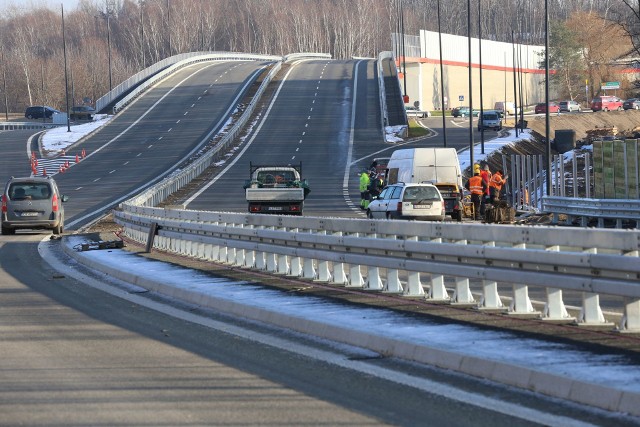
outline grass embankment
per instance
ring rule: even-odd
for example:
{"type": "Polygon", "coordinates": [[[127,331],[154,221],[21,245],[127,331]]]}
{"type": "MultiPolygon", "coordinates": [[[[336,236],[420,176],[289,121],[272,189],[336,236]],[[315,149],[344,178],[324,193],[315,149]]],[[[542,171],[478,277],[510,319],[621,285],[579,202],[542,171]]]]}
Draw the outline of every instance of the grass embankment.
{"type": "Polygon", "coordinates": [[[428,135],[432,132],[430,130],[420,126],[414,118],[409,118],[408,122],[409,126],[408,133],[409,138],[414,138],[428,135]]]}

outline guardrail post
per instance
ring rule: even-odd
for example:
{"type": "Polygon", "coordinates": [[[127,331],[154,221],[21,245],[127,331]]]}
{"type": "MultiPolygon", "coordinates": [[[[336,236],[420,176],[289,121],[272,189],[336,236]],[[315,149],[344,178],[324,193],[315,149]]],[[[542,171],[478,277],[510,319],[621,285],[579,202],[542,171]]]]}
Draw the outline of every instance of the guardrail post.
{"type": "MultiPolygon", "coordinates": [[[[547,287],[546,292],[547,300],[543,309],[542,320],[554,322],[572,323],[576,321],[576,317],[570,316],[563,302],[563,294],[561,289],[547,287]]],[[[548,251],[559,251],[560,249],[558,245],[545,248],[548,251]]]]}
{"type": "MultiPolygon", "coordinates": [[[[498,293],[497,282],[493,281],[486,280],[482,280],[483,294],[480,302],[478,308],[480,310],[486,311],[491,310],[508,311],[504,306],[498,293]]],[[[488,246],[495,246],[495,242],[486,242],[485,245],[488,246]]]]}
{"type": "MultiPolygon", "coordinates": [[[[255,268],[259,270],[266,270],[265,255],[263,251],[255,251],[255,268]]],[[[256,228],[260,230],[266,228],[263,226],[257,226],[256,228]]]]}
{"type": "MultiPolygon", "coordinates": [[[[583,326],[613,326],[613,323],[606,321],[599,304],[599,295],[594,293],[582,292],[582,307],[578,319],[578,325],[583,326]]],[[[591,248],[583,251],[587,253],[597,253],[597,248],[591,248]]]]}
{"type": "MultiPolygon", "coordinates": [[[[420,272],[407,272],[408,277],[407,280],[407,285],[404,289],[403,296],[414,297],[424,296],[425,294],[420,278],[420,272]]],[[[412,236],[405,239],[407,240],[414,241],[418,241],[418,237],[412,236]]]]}
{"type": "Polygon", "coordinates": [[[366,282],[365,289],[370,290],[380,291],[384,289],[384,285],[380,276],[379,269],[378,267],[367,266],[367,278],[366,282]]]}
{"type": "MultiPolygon", "coordinates": [[[[288,256],[283,254],[278,254],[276,255],[277,263],[277,273],[283,275],[289,275],[290,273],[290,269],[288,260],[288,256]]],[[[286,227],[284,227],[280,228],[284,231],[288,231],[286,227]]]]}
{"type": "MultiPolygon", "coordinates": [[[[320,258],[317,262],[318,269],[317,280],[321,282],[330,282],[332,279],[331,274],[329,268],[329,261],[325,260],[320,260],[320,258]]],[[[326,230],[321,230],[317,233],[320,235],[326,235],[326,230]]]]}
{"type": "MultiPolygon", "coordinates": [[[[513,297],[510,305],[508,314],[515,316],[529,316],[540,317],[541,313],[533,308],[531,301],[528,294],[528,286],[523,284],[512,284],[513,292],[513,297]]],[[[513,245],[514,248],[525,250],[527,244],[521,243],[513,245]]]]}
{"type": "Polygon", "coordinates": [[[314,260],[311,258],[304,258],[303,263],[303,277],[307,279],[314,280],[316,279],[316,272],[314,266],[314,260]]]}
{"type": "MultiPolygon", "coordinates": [[[[371,266],[367,266],[367,275],[366,282],[364,288],[367,290],[380,291],[384,289],[384,285],[380,276],[380,271],[379,267],[371,266]]],[[[366,236],[369,238],[376,238],[377,234],[373,233],[366,236]]]]}
{"type": "MultiPolygon", "coordinates": [[[[446,289],[443,275],[431,274],[429,292],[427,295],[427,299],[434,301],[450,301],[451,299],[446,289]]],[[[442,238],[436,238],[431,240],[432,242],[437,243],[442,243],[442,238]]]]}
{"type": "MultiPolygon", "coordinates": [[[[403,288],[401,282],[399,278],[399,271],[396,269],[387,269],[386,276],[386,281],[382,291],[385,293],[393,293],[397,294],[403,292],[403,288]]],[[[396,235],[390,235],[385,237],[389,238],[387,239],[396,240],[397,239],[396,235]]]]}
{"type": "MultiPolygon", "coordinates": [[[[297,256],[293,257],[291,257],[289,275],[293,277],[298,277],[302,276],[302,258],[297,256]]],[[[297,233],[299,232],[299,228],[294,228],[290,231],[297,233]]]]}
{"type": "Polygon", "coordinates": [[[640,300],[634,299],[625,299],[624,308],[624,314],[621,320],[619,327],[620,332],[636,333],[640,332],[640,300]]]}
{"type": "MultiPolygon", "coordinates": [[[[476,302],[470,290],[469,283],[469,279],[465,277],[455,277],[455,290],[451,300],[452,305],[475,305],[476,302]]],[[[465,245],[467,244],[467,240],[459,240],[454,243],[465,245]]]]}
{"type": "MultiPolygon", "coordinates": [[[[361,266],[358,264],[351,264],[349,268],[349,274],[348,281],[345,287],[359,288],[363,288],[365,283],[364,279],[361,272],[361,266]]],[[[359,237],[359,233],[353,233],[354,237],[359,237]]]]}
{"type": "MultiPolygon", "coordinates": [[[[333,276],[332,283],[341,285],[345,285],[349,282],[345,270],[345,264],[341,262],[333,262],[333,276]]],[[[332,234],[336,236],[341,236],[344,234],[339,231],[332,234]]]]}

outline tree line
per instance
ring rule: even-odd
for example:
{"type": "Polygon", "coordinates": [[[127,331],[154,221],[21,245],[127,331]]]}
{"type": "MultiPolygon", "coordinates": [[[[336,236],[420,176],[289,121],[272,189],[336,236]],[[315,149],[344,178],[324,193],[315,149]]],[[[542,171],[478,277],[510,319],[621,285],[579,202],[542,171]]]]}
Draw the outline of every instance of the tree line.
{"type": "MultiPolygon", "coordinates": [[[[418,35],[421,28],[437,32],[436,0],[80,0],[78,7],[64,12],[65,44],[62,37],[63,11],[45,8],[23,9],[12,7],[0,19],[1,66],[5,85],[1,85],[0,111],[5,112],[4,98],[10,112],[19,112],[29,105],[49,105],[60,109],[66,104],[64,58],[66,49],[69,95],[76,105],[87,99],[92,102],[110,90],[110,83],[114,86],[144,68],[164,58],[180,53],[196,51],[228,51],[282,55],[298,52],[323,52],[332,54],[334,58],[375,57],[380,51],[392,50],[390,34],[403,29],[405,34],[418,35]]],[[[521,43],[544,44],[544,0],[472,0],[472,34],[477,34],[479,24],[484,38],[510,42],[514,33],[521,43]]],[[[629,17],[630,13],[618,0],[547,0],[552,22],[565,22],[579,12],[605,19],[629,17]]],[[[467,0],[441,0],[441,31],[452,34],[467,35],[467,0]]]]}

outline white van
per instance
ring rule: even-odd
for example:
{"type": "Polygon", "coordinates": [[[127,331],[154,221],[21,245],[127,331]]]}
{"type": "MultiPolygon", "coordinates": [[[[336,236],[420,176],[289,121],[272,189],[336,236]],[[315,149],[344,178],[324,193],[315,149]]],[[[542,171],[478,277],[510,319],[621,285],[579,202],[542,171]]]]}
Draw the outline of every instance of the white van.
{"type": "MultiPolygon", "coordinates": [[[[516,110],[515,105],[513,102],[504,102],[500,101],[495,103],[494,108],[497,111],[503,114],[504,115],[514,115],[516,114],[516,110]]],[[[520,110],[520,108],[518,108],[518,113],[520,110]]]]}
{"type": "Polygon", "coordinates": [[[392,154],[387,166],[386,181],[389,186],[398,182],[409,183],[432,183],[439,189],[445,202],[446,214],[460,221],[462,217],[461,210],[462,174],[456,150],[452,148],[412,148],[395,150],[392,154]]]}

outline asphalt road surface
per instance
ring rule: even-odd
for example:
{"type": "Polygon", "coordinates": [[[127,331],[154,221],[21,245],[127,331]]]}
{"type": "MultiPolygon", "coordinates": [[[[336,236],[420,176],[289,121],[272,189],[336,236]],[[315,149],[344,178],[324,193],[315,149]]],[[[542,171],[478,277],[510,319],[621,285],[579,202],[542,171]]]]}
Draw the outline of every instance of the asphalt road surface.
{"type": "MultiPolygon", "coordinates": [[[[86,271],[80,279],[58,273],[45,263],[38,252],[38,242],[49,234],[21,232],[0,239],[0,425],[426,425],[579,425],[579,421],[608,425],[609,416],[453,374],[391,360],[379,355],[228,318],[117,283],[110,284],[109,278],[86,271]],[[119,298],[91,286],[114,286],[119,298]]],[[[310,213],[329,215],[340,212],[358,215],[347,202],[358,165],[368,165],[374,152],[389,149],[379,135],[376,100],[377,84],[372,60],[352,61],[309,61],[293,67],[257,138],[237,162],[238,170],[222,177],[234,183],[205,198],[193,202],[217,209],[228,200],[230,207],[244,208],[243,199],[234,197],[248,173],[249,160],[300,162],[312,178],[312,195],[307,206],[310,213]]],[[[120,199],[155,180],[177,165],[220,127],[261,64],[235,63],[203,63],[180,71],[138,100],[108,126],[82,144],[90,156],[66,174],[55,177],[71,200],[66,206],[68,224],[82,225],[120,199]]],[[[23,175],[29,172],[27,134],[0,134],[5,155],[0,158],[0,175],[23,175]]],[[[69,260],[47,258],[51,263],[69,263],[69,260]]]]}

